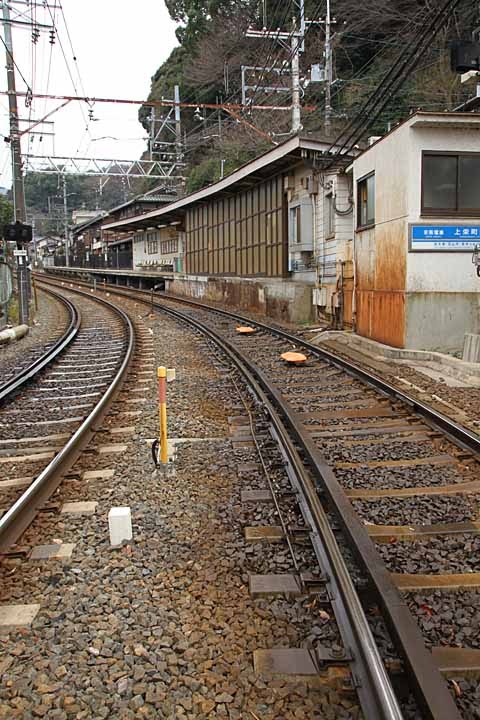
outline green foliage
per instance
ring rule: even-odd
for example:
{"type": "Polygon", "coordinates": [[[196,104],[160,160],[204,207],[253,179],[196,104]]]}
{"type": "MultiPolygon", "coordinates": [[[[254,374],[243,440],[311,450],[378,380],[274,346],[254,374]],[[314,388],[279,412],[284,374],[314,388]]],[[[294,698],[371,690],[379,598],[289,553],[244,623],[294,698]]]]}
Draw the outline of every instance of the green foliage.
{"type": "Polygon", "coordinates": [[[12,222],[14,217],[14,211],[13,204],[4,196],[0,194],[0,228],[3,228],[3,226],[12,222]]]}
{"type": "Polygon", "coordinates": [[[19,321],[19,306],[17,298],[12,298],[9,303],[7,309],[7,323],[13,326],[18,325],[19,321]]]}
{"type": "Polygon", "coordinates": [[[186,190],[189,194],[205,187],[220,179],[221,169],[219,160],[212,158],[208,158],[198,164],[192,169],[188,178],[186,190]]]}
{"type": "MultiPolygon", "coordinates": [[[[27,217],[34,217],[38,234],[63,234],[64,220],[64,204],[62,179],[55,173],[33,173],[27,173],[24,181],[27,217]]],[[[107,210],[122,203],[139,192],[137,189],[138,183],[132,182],[132,187],[126,192],[120,178],[111,178],[99,194],[99,178],[95,177],[68,175],[66,179],[67,189],[67,203],[68,217],[70,222],[72,210],[84,207],[90,210],[107,210]]]]}
{"type": "Polygon", "coordinates": [[[223,158],[223,169],[224,177],[251,160],[260,153],[260,148],[254,151],[237,144],[231,143],[223,148],[223,154],[217,152],[215,157],[209,157],[195,165],[192,169],[189,176],[186,189],[188,193],[197,191],[221,179],[222,163],[223,158]]]}

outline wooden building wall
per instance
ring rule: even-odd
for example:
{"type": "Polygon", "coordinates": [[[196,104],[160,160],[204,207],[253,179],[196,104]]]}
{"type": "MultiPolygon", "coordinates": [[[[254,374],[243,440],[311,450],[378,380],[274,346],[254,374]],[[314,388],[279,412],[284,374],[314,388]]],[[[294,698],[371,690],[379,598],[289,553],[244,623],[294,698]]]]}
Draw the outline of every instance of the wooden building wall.
{"type": "Polygon", "coordinates": [[[206,200],[204,204],[198,204],[187,210],[185,221],[185,242],[186,273],[198,275],[222,275],[279,277],[287,275],[288,263],[288,247],[283,177],[277,176],[250,189],[239,192],[233,197],[206,200]]]}

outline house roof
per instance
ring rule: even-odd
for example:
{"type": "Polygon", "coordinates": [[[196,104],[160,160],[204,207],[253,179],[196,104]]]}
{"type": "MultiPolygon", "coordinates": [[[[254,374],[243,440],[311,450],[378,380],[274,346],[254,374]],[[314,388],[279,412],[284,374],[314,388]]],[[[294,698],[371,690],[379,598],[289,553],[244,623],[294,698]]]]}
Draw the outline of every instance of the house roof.
{"type": "Polygon", "coordinates": [[[101,211],[98,215],[78,225],[75,225],[72,229],[72,234],[77,235],[87,229],[91,226],[96,224],[104,219],[108,215],[105,211],[101,211]]]}
{"type": "Polygon", "coordinates": [[[216,196],[220,197],[230,196],[237,192],[253,186],[261,181],[274,176],[299,163],[304,158],[318,155],[325,157],[331,147],[331,142],[295,136],[242,166],[226,177],[196,192],[190,194],[161,208],[140,215],[109,223],[104,224],[104,230],[113,229],[129,231],[146,229],[150,227],[155,228],[157,223],[167,224],[181,220],[187,208],[196,203],[205,201],[216,196]]]}
{"type": "Polygon", "coordinates": [[[417,110],[397,124],[388,132],[381,136],[374,142],[370,145],[362,150],[354,159],[355,161],[385,139],[407,124],[413,129],[434,128],[463,129],[475,129],[480,130],[480,113],[451,111],[439,112],[417,110]]]}

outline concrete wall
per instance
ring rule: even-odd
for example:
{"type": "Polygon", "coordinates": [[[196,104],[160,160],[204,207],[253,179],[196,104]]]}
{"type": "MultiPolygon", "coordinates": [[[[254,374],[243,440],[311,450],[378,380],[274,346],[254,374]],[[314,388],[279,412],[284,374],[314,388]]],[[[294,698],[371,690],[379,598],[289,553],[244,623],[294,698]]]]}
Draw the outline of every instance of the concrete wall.
{"type": "Polygon", "coordinates": [[[408,191],[410,179],[410,167],[408,149],[408,127],[402,126],[354,160],[354,191],[356,208],[357,201],[358,180],[375,171],[375,225],[371,228],[357,230],[355,238],[356,282],[356,328],[359,334],[396,347],[405,347],[405,310],[406,256],[407,252],[406,233],[408,213],[408,191]]]}
{"type": "Polygon", "coordinates": [[[272,318],[287,322],[296,323],[308,322],[312,320],[312,285],[281,279],[257,279],[245,278],[193,276],[177,276],[174,280],[166,280],[166,291],[172,293],[209,302],[220,303],[226,306],[260,313],[272,318]]]}
{"type": "MultiPolygon", "coordinates": [[[[463,347],[464,333],[479,333],[480,321],[480,281],[476,275],[470,252],[408,252],[407,260],[406,346],[419,349],[457,351],[463,347]]],[[[421,213],[421,173],[422,151],[429,150],[460,152],[480,151],[480,130],[475,128],[447,127],[413,127],[409,131],[410,163],[412,181],[410,185],[408,221],[412,223],[425,222],[432,224],[447,225],[480,224],[480,218],[465,218],[423,217],[421,213]]]]}

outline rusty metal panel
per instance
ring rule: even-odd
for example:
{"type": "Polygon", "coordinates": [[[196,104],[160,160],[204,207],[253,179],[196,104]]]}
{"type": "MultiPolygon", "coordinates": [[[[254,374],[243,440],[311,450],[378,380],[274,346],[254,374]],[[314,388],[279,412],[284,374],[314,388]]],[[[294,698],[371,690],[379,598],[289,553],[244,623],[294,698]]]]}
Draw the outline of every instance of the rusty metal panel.
{"type": "Polygon", "coordinates": [[[405,292],[383,291],[378,290],[372,294],[371,311],[372,315],[370,324],[371,330],[371,338],[380,342],[397,347],[404,347],[405,337],[405,292]]]}
{"type": "Polygon", "coordinates": [[[404,291],[406,287],[407,229],[405,220],[386,223],[375,228],[375,290],[395,290],[404,291]]]}
{"type": "Polygon", "coordinates": [[[371,337],[370,329],[371,309],[372,291],[357,289],[356,294],[356,331],[361,335],[367,337],[371,337]]]}
{"type": "Polygon", "coordinates": [[[356,259],[357,290],[356,295],[356,328],[358,333],[375,340],[397,347],[404,347],[405,339],[405,308],[406,262],[407,247],[405,222],[402,220],[375,227],[371,230],[357,234],[356,259]]]}

